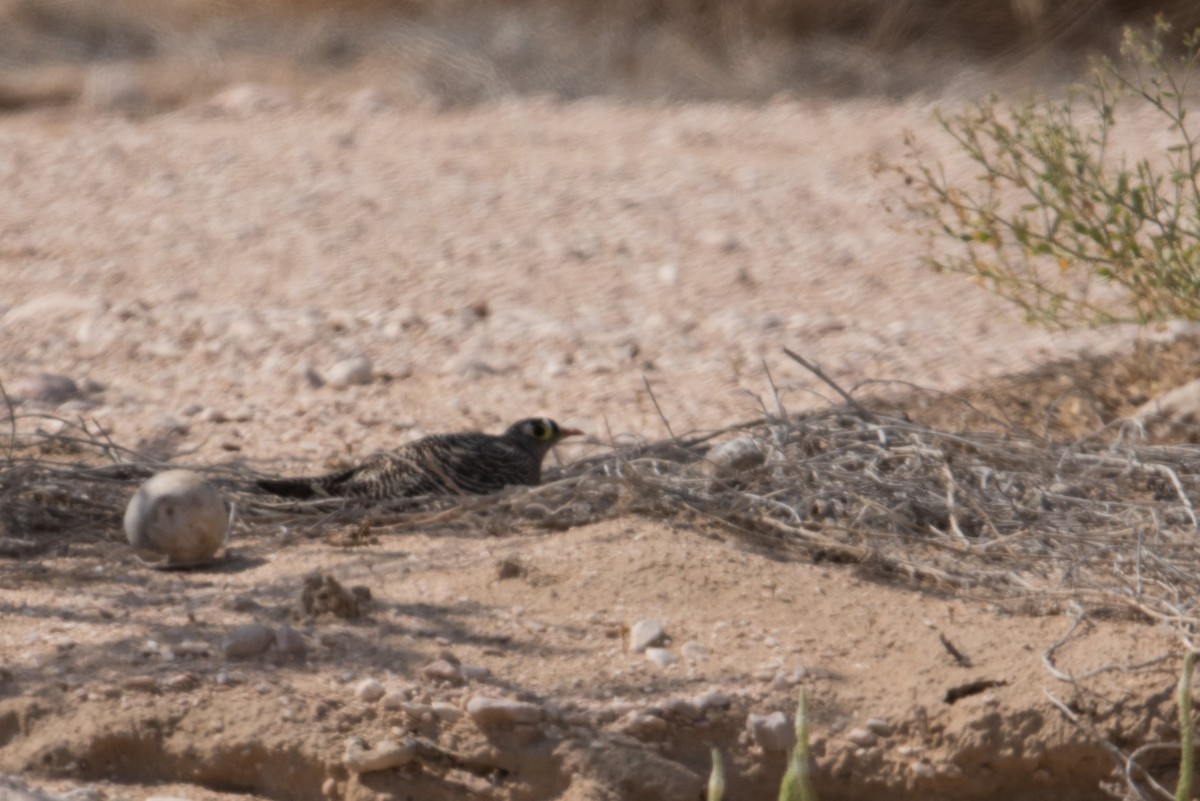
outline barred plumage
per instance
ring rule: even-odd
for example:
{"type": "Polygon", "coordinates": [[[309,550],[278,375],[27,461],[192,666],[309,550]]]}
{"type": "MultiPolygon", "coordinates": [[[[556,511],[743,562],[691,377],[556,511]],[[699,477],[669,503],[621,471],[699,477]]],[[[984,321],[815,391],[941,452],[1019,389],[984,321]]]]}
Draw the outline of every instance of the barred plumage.
{"type": "Polygon", "coordinates": [[[551,448],[562,438],[583,433],[575,429],[561,427],[549,418],[529,418],[515,423],[499,436],[473,432],[430,435],[390,452],[376,453],[351,469],[321,476],[287,479],[266,479],[256,482],[260,488],[282,497],[303,498],[332,496],[383,499],[436,494],[486,494],[510,485],[535,485],[540,483],[542,461],[551,448]]]}

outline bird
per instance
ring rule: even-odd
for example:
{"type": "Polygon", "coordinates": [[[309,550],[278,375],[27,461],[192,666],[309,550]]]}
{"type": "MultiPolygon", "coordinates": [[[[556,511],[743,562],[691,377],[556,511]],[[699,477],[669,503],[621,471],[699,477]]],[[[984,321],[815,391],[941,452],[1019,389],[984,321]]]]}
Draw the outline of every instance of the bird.
{"type": "Polygon", "coordinates": [[[561,426],[551,418],[525,418],[509,426],[502,435],[493,435],[475,431],[429,435],[393,450],[373,454],[352,468],[320,476],[258,480],[256,484],[262,490],[281,497],[300,499],[339,497],[379,500],[442,494],[487,494],[511,485],[536,485],[540,483],[542,463],[551,448],[564,438],[583,434],[581,430],[561,426]]]}

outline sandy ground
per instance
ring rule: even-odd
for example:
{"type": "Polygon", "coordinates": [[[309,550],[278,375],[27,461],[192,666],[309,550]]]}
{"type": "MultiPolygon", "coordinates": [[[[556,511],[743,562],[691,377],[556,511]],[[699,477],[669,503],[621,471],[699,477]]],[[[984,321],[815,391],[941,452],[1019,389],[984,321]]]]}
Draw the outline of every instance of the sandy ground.
{"type": "MultiPolygon", "coordinates": [[[[64,109],[0,118],[0,379],[10,386],[39,371],[71,376],[85,391],[53,411],[99,423],[120,443],[184,463],[245,462],[262,470],[309,471],[432,431],[501,428],[518,417],[546,413],[591,435],[557,450],[564,462],[624,442],[689,431],[715,429],[755,416],[775,386],[791,411],[825,404],[828,389],[780,352],[785,345],[815,360],[841,384],[893,378],[951,390],[1074,354],[1128,349],[1137,334],[1127,329],[1060,334],[1026,328],[1016,311],[965,281],[926,271],[911,220],[883,209],[893,186],[871,167],[900,156],[904,128],[940,146],[924,102],[784,102],[768,105],[635,106],[600,100],[563,104],[522,99],[447,113],[392,103],[386,90],[302,96],[248,86],[220,98],[140,120],[64,109]],[[369,362],[367,383],[338,386],[348,359],[369,362]]],[[[240,534],[234,563],[204,572],[155,573],[136,566],[117,542],[84,543],[64,554],[0,562],[0,769],[58,789],[86,782],[100,798],[289,798],[697,799],[714,745],[730,760],[729,798],[770,797],[785,756],[747,731],[747,716],[792,711],[799,684],[813,696],[815,780],[822,797],[1097,799],[1114,774],[1102,747],[1065,721],[1045,693],[1095,715],[1106,736],[1124,745],[1170,738],[1175,660],[1139,673],[1103,672],[1078,687],[1054,679],[1041,655],[1069,627],[1068,617],[1038,617],[877,580],[837,565],[782,561],[708,530],[629,519],[549,533],[386,533],[360,548],[334,547],[307,532],[262,528],[240,534]],[[303,576],[318,567],[374,597],[359,620],[295,619],[303,576]],[[220,645],[238,625],[291,623],[305,640],[306,657],[227,660],[220,645]],[[359,775],[341,763],[348,736],[372,743],[420,735],[432,749],[405,767],[359,775]],[[673,663],[662,667],[626,648],[630,625],[648,617],[663,622],[673,663]],[[476,697],[521,699],[539,710],[532,720],[485,724],[463,712],[476,697]],[[461,679],[425,672],[441,656],[470,668],[461,679]],[[392,706],[355,695],[366,678],[382,683],[392,706]],[[953,704],[946,692],[973,682],[995,682],[953,704]],[[970,659],[956,664],[939,634],[970,659]]],[[[1172,632],[1128,620],[1091,623],[1056,659],[1071,673],[1152,659],[1177,648],[1172,632]]]]}

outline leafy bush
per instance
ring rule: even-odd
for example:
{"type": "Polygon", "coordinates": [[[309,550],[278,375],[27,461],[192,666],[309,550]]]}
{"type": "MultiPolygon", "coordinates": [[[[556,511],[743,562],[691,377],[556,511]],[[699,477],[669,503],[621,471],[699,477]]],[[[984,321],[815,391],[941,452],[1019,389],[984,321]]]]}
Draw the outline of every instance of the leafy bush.
{"type": "Polygon", "coordinates": [[[912,191],[905,204],[932,225],[929,259],[935,269],[974,276],[987,287],[1022,307],[1031,321],[1052,325],[1148,322],[1170,318],[1200,319],[1200,142],[1188,123],[1187,91],[1200,50],[1200,35],[1192,34],[1174,51],[1164,45],[1170,27],[1160,19],[1148,35],[1126,29],[1119,62],[1098,58],[1088,83],[1073,88],[1061,102],[1040,97],[1009,107],[994,95],[972,103],[963,111],[938,117],[939,122],[980,173],[965,182],[950,179],[942,162],[929,160],[909,133],[907,161],[897,168],[912,191]],[[1164,152],[1129,163],[1111,150],[1110,136],[1118,120],[1118,111],[1149,111],[1158,117],[1175,142],[1164,152]]]}

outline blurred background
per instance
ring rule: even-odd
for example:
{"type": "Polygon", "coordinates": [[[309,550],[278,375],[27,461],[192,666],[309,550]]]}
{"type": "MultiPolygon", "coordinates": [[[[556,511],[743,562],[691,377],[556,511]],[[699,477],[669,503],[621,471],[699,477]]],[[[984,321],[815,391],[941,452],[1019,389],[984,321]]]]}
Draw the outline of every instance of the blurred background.
{"type": "Polygon", "coordinates": [[[997,82],[1055,84],[1078,75],[1090,51],[1114,52],[1122,26],[1146,24],[1161,12],[1181,31],[1200,23],[1200,2],[1113,0],[739,0],[578,0],[568,3],[539,0],[250,0],[1,0],[0,5],[0,108],[84,102],[150,112],[184,104],[233,82],[260,81],[294,89],[343,91],[356,85],[376,85],[393,101],[458,106],[518,95],[547,95],[561,100],[600,95],[632,100],[765,100],[779,95],[900,98],[923,92],[973,92],[997,82]]]}

